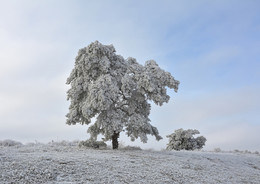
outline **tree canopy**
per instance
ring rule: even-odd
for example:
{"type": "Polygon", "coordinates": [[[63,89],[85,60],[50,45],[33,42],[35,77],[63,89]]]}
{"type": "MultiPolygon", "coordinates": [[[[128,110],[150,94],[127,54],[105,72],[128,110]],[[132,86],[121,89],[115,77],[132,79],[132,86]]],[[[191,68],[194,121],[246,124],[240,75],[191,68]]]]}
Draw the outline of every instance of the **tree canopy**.
{"type": "Polygon", "coordinates": [[[151,101],[160,106],[169,101],[170,97],[167,93],[166,87],[173,89],[177,92],[179,83],[170,73],[165,71],[159,67],[157,63],[153,60],[146,61],[144,66],[140,64],[132,57],[125,59],[121,56],[116,54],[115,48],[111,45],[103,45],[96,40],[88,46],[79,50],[78,54],[75,60],[75,65],[70,75],[67,80],[67,84],[72,86],[67,93],[67,97],[70,102],[69,112],[66,116],[67,120],[66,124],[73,125],[77,123],[84,124],[90,124],[92,118],[96,117],[96,121],[89,127],[88,131],[91,135],[91,139],[97,139],[97,134],[103,134],[106,140],[111,140],[113,135],[118,134],[123,131],[130,137],[132,141],[138,138],[145,143],[147,142],[147,134],[154,135],[158,141],[162,138],[159,134],[157,128],[151,125],[149,117],[151,106],[147,101],[151,101]]]}

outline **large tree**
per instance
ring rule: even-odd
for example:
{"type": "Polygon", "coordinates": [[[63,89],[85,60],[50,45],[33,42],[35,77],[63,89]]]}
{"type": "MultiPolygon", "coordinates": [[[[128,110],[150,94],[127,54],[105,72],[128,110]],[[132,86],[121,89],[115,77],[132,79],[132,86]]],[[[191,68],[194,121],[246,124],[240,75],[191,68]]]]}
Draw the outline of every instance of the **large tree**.
{"type": "Polygon", "coordinates": [[[145,143],[147,142],[147,134],[155,135],[157,141],[162,139],[156,127],[151,125],[149,117],[151,106],[147,101],[152,101],[156,104],[161,106],[170,99],[166,92],[166,87],[173,89],[177,92],[179,83],[170,73],[160,68],[156,62],[152,60],[146,61],[144,66],[140,64],[133,58],[124,59],[122,56],[116,54],[115,48],[111,45],[103,45],[96,40],[88,46],[79,50],[78,54],[75,60],[75,65],[70,75],[67,80],[67,84],[72,86],[67,93],[68,98],[71,102],[69,109],[69,113],[66,115],[67,119],[67,124],[74,125],[77,123],[84,124],[90,124],[92,118],[96,117],[96,121],[88,129],[92,139],[96,140],[98,134],[103,134],[105,141],[112,139],[113,149],[118,149],[118,139],[120,132],[125,131],[132,141],[138,138],[145,143]]]}

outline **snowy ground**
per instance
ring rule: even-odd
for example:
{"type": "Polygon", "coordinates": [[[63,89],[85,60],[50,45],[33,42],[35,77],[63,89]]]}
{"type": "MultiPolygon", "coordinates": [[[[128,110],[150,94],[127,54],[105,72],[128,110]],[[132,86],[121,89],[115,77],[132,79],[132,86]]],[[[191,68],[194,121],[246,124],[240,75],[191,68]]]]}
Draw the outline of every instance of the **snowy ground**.
{"type": "Polygon", "coordinates": [[[260,184],[260,154],[224,153],[203,152],[173,151],[122,150],[115,150],[105,149],[99,150],[80,148],[74,144],[65,143],[63,144],[51,143],[53,144],[35,144],[12,146],[0,146],[0,183],[55,183],[69,184],[76,183],[144,183],[206,183],[208,184],[213,183],[251,183],[260,184]]]}

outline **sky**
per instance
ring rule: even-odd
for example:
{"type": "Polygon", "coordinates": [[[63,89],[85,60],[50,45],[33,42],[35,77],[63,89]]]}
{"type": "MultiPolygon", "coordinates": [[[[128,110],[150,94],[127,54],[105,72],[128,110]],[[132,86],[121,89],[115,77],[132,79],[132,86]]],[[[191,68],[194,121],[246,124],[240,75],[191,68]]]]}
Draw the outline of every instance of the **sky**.
{"type": "Polygon", "coordinates": [[[139,146],[143,148],[164,149],[169,140],[165,137],[178,129],[197,129],[207,140],[204,150],[212,150],[217,147],[226,150],[260,150],[260,14],[259,10],[260,0],[229,0],[209,1],[205,0],[191,1],[164,0],[160,1],[146,0],[142,1],[132,0],[121,1],[111,0],[84,1],[80,0],[71,1],[67,0],[41,0],[37,1],[29,0],[0,0],[0,140],[11,139],[23,142],[43,142],[67,140],[85,140],[90,137],[86,132],[88,125],[67,125],[65,116],[68,112],[69,102],[65,93],[70,88],[65,83],[73,67],[78,50],[97,40],[103,44],[113,44],[118,54],[125,58],[130,57],[136,58],[139,63],[143,64],[148,60],[153,59],[165,70],[170,72],[180,83],[178,94],[168,88],[168,93],[171,97],[170,101],[162,106],[157,106],[153,103],[150,116],[151,124],[157,127],[163,140],[157,142],[153,136],[148,136],[148,143],[144,144],[138,140],[131,142],[129,138],[121,133],[119,140],[121,144],[139,146]]]}

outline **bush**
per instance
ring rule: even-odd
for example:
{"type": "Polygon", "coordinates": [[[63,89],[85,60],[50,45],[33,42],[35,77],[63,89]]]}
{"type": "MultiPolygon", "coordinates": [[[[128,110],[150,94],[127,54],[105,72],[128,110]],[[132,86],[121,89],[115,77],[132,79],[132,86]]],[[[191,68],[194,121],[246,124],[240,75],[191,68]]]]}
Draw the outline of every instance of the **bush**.
{"type": "Polygon", "coordinates": [[[52,141],[48,143],[48,145],[53,146],[77,146],[79,143],[80,142],[76,140],[71,142],[70,141],[66,141],[64,140],[56,142],[52,140],[52,141]]]}
{"type": "Polygon", "coordinates": [[[235,149],[234,152],[237,153],[241,153],[243,152],[237,149],[235,149]]]}
{"type": "Polygon", "coordinates": [[[219,148],[216,148],[215,147],[214,152],[220,152],[223,151],[219,148]]]}
{"type": "Polygon", "coordinates": [[[107,144],[105,142],[101,141],[97,141],[90,139],[85,141],[80,141],[79,146],[80,147],[95,148],[95,149],[102,148],[106,148],[107,146],[107,144]]]}
{"type": "Polygon", "coordinates": [[[2,140],[4,141],[0,141],[0,146],[8,147],[11,146],[21,146],[22,144],[23,143],[11,140],[2,140]]]}
{"type": "Polygon", "coordinates": [[[188,150],[203,149],[201,148],[205,145],[206,139],[205,137],[201,136],[194,138],[193,135],[201,133],[198,130],[194,129],[195,130],[190,129],[186,130],[180,129],[176,130],[175,131],[175,132],[166,136],[169,138],[169,142],[166,149],[171,150],[173,149],[178,151],[181,150],[188,150]]]}
{"type": "Polygon", "coordinates": [[[251,152],[247,150],[245,150],[244,153],[247,154],[251,154],[251,152]]]}
{"type": "Polygon", "coordinates": [[[142,150],[140,147],[136,146],[126,146],[119,149],[123,150],[142,150]]]}

